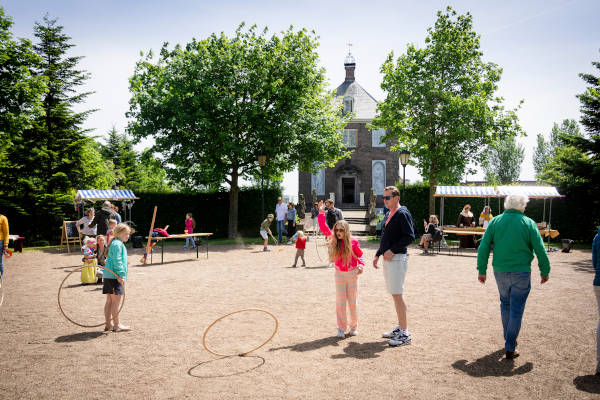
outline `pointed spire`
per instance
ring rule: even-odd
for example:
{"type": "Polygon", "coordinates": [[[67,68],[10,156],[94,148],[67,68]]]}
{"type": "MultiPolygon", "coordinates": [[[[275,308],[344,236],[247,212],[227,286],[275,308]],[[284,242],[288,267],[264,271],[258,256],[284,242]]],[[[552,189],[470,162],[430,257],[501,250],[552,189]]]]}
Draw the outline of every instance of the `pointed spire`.
{"type": "Polygon", "coordinates": [[[347,43],[348,47],[348,53],[344,60],[344,65],[346,72],[345,82],[346,81],[355,81],[354,73],[356,65],[354,56],[351,53],[351,49],[352,45],[351,43],[347,43]]]}

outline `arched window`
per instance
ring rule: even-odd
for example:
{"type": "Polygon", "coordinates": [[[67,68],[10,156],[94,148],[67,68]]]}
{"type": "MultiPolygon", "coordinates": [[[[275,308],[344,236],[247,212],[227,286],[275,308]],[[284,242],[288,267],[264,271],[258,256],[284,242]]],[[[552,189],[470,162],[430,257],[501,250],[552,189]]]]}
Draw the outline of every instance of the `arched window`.
{"type": "Polygon", "coordinates": [[[350,96],[345,96],[343,100],[343,114],[345,115],[349,113],[353,112],[353,98],[350,96]]]}

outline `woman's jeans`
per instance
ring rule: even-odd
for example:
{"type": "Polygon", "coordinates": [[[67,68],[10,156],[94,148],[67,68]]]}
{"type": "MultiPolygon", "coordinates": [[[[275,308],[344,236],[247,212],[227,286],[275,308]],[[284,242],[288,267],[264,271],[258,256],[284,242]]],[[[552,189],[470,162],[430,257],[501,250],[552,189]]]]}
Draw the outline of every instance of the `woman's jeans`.
{"type": "Polygon", "coordinates": [[[599,322],[598,322],[596,338],[597,346],[597,363],[596,372],[600,372],[600,286],[594,286],[594,290],[598,306],[599,318],[599,322]]]}
{"type": "Polygon", "coordinates": [[[4,248],[4,243],[1,239],[0,241],[0,276],[3,276],[4,270],[3,262],[4,248]]]}
{"type": "Polygon", "coordinates": [[[515,351],[517,338],[520,330],[525,304],[531,288],[531,272],[496,272],[494,273],[500,296],[500,306],[503,329],[505,341],[505,351],[515,351]]]}
{"type": "Polygon", "coordinates": [[[196,245],[194,239],[196,238],[192,237],[186,237],[185,248],[188,248],[188,243],[191,243],[191,248],[196,248],[196,245]]]}

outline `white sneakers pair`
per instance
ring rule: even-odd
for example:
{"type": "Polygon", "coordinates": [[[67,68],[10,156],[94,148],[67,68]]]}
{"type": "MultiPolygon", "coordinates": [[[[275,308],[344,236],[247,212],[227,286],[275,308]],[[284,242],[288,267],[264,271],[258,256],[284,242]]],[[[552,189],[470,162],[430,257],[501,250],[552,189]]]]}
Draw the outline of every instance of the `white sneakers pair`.
{"type": "Polygon", "coordinates": [[[400,325],[397,325],[392,331],[388,332],[384,332],[382,335],[383,338],[387,338],[392,339],[388,343],[392,347],[399,346],[407,345],[411,343],[412,338],[410,334],[407,330],[402,329],[400,325]]]}
{"type": "MultiPolygon", "coordinates": [[[[346,335],[343,330],[342,330],[338,328],[337,335],[335,335],[339,338],[344,338],[346,335]]],[[[350,330],[347,335],[350,336],[354,336],[358,335],[358,330],[356,329],[352,330],[350,330]]]]}

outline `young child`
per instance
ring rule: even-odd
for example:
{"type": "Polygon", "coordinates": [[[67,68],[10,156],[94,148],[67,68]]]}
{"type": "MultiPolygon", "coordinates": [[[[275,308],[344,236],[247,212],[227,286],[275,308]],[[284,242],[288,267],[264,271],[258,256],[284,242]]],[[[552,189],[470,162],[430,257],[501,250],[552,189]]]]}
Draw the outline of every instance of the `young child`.
{"type": "Polygon", "coordinates": [[[113,332],[130,331],[132,328],[120,324],[119,315],[119,310],[122,297],[124,293],[124,283],[127,276],[128,266],[127,251],[124,243],[129,239],[130,229],[128,225],[121,223],[114,228],[114,237],[109,246],[106,262],[106,268],[108,268],[116,274],[116,276],[111,272],[105,269],[103,278],[104,284],[102,293],[107,295],[104,308],[105,320],[105,326],[104,331],[108,331],[112,330],[113,332]]]}
{"type": "MultiPolygon", "coordinates": [[[[192,234],[194,229],[196,225],[195,219],[193,218],[192,213],[188,212],[186,215],[185,224],[186,234],[192,234]]],[[[196,243],[195,245],[194,237],[186,237],[186,241],[185,243],[184,250],[188,250],[188,242],[191,243],[191,248],[196,248],[196,243]]]]}
{"type": "Polygon", "coordinates": [[[346,220],[339,220],[333,225],[333,233],[326,224],[324,205],[320,200],[318,221],[320,229],[330,242],[330,261],[334,262],[335,266],[336,300],[336,309],[338,329],[337,337],[341,338],[345,337],[345,332],[347,327],[346,310],[347,303],[350,312],[349,335],[353,336],[358,334],[357,327],[357,321],[358,317],[357,308],[357,301],[358,275],[362,273],[364,264],[362,257],[363,253],[360,248],[358,240],[351,237],[349,225],[346,220]]]}
{"type": "Polygon", "coordinates": [[[112,239],[114,228],[117,226],[117,221],[114,219],[109,219],[108,222],[108,228],[106,234],[106,238],[107,244],[109,247],[112,239]]]}
{"type": "Polygon", "coordinates": [[[296,242],[296,252],[295,259],[294,263],[292,267],[295,268],[297,264],[297,261],[300,256],[303,262],[302,267],[306,267],[304,256],[305,249],[306,243],[309,239],[309,237],[305,235],[303,231],[297,231],[293,238],[296,242]]]}
{"type": "Polygon", "coordinates": [[[92,284],[97,282],[97,270],[96,272],[97,262],[96,239],[89,237],[85,237],[83,242],[84,246],[82,247],[83,255],[83,266],[81,270],[81,280],[82,284],[92,284]]]}
{"type": "Polygon", "coordinates": [[[266,219],[261,223],[260,228],[260,234],[261,236],[264,240],[264,246],[263,251],[268,252],[266,251],[270,251],[268,248],[268,235],[272,236],[272,232],[270,230],[270,225],[274,219],[274,215],[272,214],[268,214],[266,219]]]}

